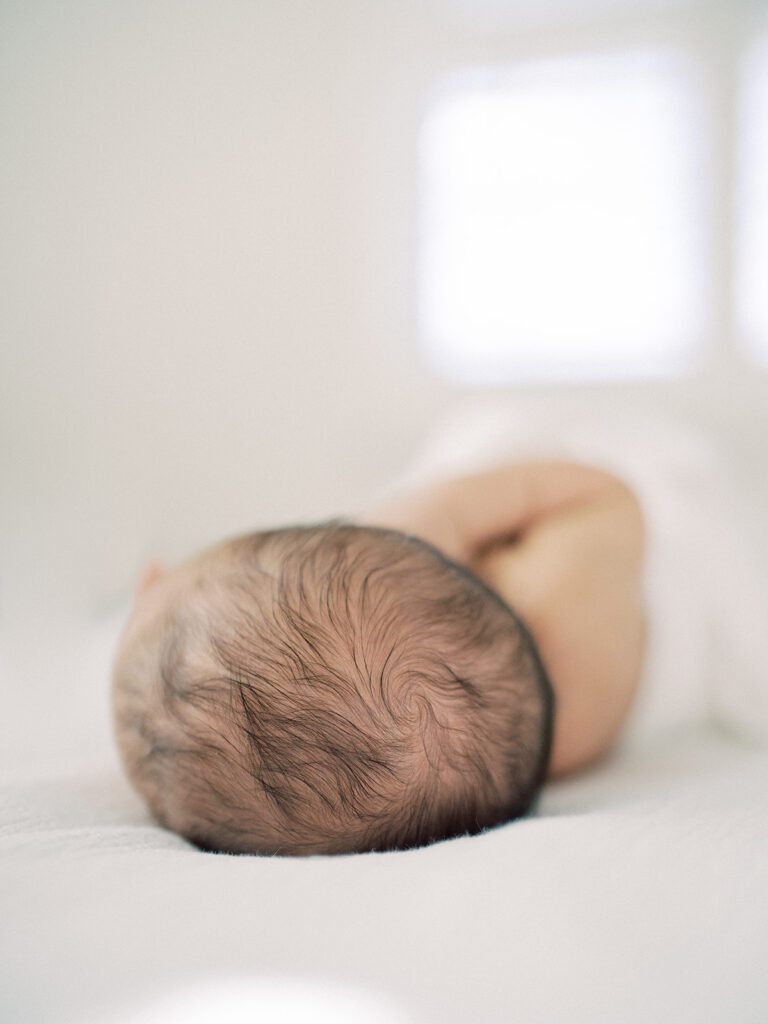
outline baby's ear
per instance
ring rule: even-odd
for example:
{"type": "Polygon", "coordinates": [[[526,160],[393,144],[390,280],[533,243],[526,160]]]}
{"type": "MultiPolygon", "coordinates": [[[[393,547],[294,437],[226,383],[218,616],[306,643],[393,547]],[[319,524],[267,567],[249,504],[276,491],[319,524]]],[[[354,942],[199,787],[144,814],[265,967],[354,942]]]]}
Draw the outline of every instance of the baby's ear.
{"type": "Polygon", "coordinates": [[[165,568],[159,561],[151,561],[143,570],[140,575],[137,590],[136,596],[140,597],[153,587],[165,574],[165,568]]]}

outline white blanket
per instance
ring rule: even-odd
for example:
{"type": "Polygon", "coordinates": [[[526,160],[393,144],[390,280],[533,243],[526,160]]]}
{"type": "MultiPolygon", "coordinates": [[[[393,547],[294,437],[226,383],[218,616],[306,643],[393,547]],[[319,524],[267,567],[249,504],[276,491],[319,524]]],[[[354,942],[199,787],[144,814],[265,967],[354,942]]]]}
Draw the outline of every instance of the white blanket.
{"type": "MultiPolygon", "coordinates": [[[[768,825],[768,752],[746,728],[727,732],[695,711],[702,692],[692,686],[692,704],[660,701],[662,728],[645,729],[597,771],[547,788],[538,815],[480,836],[404,853],[296,860],[203,854],[153,824],[121,776],[109,739],[106,684],[117,622],[110,620],[82,635],[60,672],[79,681],[67,701],[46,705],[28,695],[51,691],[57,676],[40,683],[6,671],[4,740],[0,749],[0,1020],[9,1024],[123,1024],[333,1021],[380,1022],[518,1022],[530,1024],[642,1024],[649,1022],[763,1024],[768,1018],[768,825]]],[[[744,637],[722,611],[728,651],[747,660],[745,676],[720,679],[738,688],[737,722],[763,669],[746,655],[755,636],[744,637]]],[[[691,634],[676,641],[682,659],[687,642],[693,667],[706,638],[686,604],[691,634]]],[[[732,590],[695,605],[708,616],[740,599],[732,590]]],[[[663,659],[665,692],[678,685],[682,666],[663,659]]]]}

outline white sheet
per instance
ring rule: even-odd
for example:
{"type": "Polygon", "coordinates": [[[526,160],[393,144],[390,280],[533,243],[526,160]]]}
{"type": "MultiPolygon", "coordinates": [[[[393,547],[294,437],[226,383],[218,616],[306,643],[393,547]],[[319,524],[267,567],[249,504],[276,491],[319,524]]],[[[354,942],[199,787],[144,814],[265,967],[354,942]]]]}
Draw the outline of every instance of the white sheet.
{"type": "Polygon", "coordinates": [[[0,1020],[22,1024],[112,1022],[123,1024],[314,1020],[489,1022],[608,1024],[656,1021],[762,1024],[768,1017],[765,959],[768,948],[768,755],[703,732],[692,732],[641,753],[625,754],[591,775],[549,788],[538,816],[486,834],[408,853],[297,860],[201,854],[151,823],[112,765],[46,775],[5,773],[0,793],[3,859],[0,881],[0,1020]],[[307,1000],[318,1008],[314,1017],[306,1013],[307,1000]],[[190,998],[202,1016],[189,1016],[190,998]]]}
{"type": "MultiPolygon", "coordinates": [[[[666,729],[646,732],[597,771],[546,789],[537,816],[480,836],[407,853],[298,860],[204,855],[153,824],[120,775],[109,737],[106,684],[117,618],[69,639],[39,633],[36,664],[55,674],[36,681],[16,659],[6,659],[0,771],[0,1020],[9,1024],[137,1024],[258,1021],[511,1022],[530,1024],[764,1023],[768,1018],[765,966],[768,945],[768,751],[738,730],[729,736],[703,720],[666,718],[666,729]],[[68,700],[39,701],[60,678],[78,682],[65,688],[68,700]]],[[[664,682],[676,684],[674,664],[664,682]]]]}

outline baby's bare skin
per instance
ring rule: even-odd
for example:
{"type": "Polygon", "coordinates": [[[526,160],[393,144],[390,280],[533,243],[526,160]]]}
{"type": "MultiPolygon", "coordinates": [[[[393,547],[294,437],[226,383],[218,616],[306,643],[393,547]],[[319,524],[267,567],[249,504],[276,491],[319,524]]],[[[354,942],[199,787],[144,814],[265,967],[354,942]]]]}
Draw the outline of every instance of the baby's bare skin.
{"type": "Polygon", "coordinates": [[[637,498],[623,482],[602,470],[567,462],[533,462],[512,464],[434,484],[384,503],[366,514],[365,522],[395,528],[422,537],[484,579],[526,620],[536,640],[556,693],[556,720],[549,774],[554,777],[575,771],[605,756],[618,738],[640,681],[646,637],[646,621],[642,581],[644,538],[643,518],[637,498]]]}

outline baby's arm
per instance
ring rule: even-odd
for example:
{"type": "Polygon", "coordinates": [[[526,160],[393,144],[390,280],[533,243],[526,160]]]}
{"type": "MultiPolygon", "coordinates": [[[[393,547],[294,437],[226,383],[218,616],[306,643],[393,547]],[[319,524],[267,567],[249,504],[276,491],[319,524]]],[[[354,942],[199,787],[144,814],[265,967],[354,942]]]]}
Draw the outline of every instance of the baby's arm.
{"type": "Polygon", "coordinates": [[[537,461],[503,464],[495,468],[442,481],[392,498],[378,505],[366,519],[413,532],[438,546],[442,551],[463,564],[467,564],[483,547],[506,540],[553,513],[568,506],[581,505],[610,488],[623,486],[615,477],[599,469],[567,461],[537,461]]]}
{"type": "Polygon", "coordinates": [[[602,757],[615,742],[629,710],[641,673],[645,634],[645,619],[642,595],[643,524],[638,502],[625,484],[604,471],[568,462],[532,462],[507,465],[433,485],[375,510],[366,520],[419,535],[477,573],[527,620],[555,687],[557,704],[551,775],[572,772],[602,757]]]}

